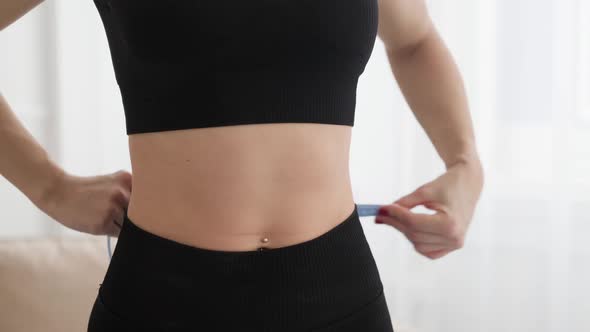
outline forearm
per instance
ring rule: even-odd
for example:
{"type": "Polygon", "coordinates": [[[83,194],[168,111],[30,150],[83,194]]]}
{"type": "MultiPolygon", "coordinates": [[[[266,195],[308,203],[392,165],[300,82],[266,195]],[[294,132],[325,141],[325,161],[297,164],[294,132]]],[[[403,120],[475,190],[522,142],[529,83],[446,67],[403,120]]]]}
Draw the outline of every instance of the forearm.
{"type": "Polygon", "coordinates": [[[463,83],[459,71],[443,41],[435,29],[431,29],[427,36],[418,44],[410,50],[394,52],[388,51],[388,58],[395,78],[407,102],[416,118],[425,131],[447,168],[458,162],[480,162],[476,150],[475,138],[463,83]]]}
{"type": "Polygon", "coordinates": [[[43,148],[26,129],[17,118],[10,108],[7,102],[0,92],[0,174],[14,185],[34,203],[40,207],[45,203],[53,188],[63,177],[65,173],[49,156],[43,148]]]}

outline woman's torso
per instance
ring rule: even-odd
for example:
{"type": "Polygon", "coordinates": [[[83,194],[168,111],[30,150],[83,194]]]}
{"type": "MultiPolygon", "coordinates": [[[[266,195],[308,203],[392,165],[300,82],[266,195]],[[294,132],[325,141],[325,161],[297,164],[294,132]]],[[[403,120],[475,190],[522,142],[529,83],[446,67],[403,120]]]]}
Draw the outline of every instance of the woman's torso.
{"type": "Polygon", "coordinates": [[[315,238],[337,225],[353,212],[354,205],[349,174],[349,152],[352,126],[311,123],[269,123],[190,129],[128,135],[133,177],[132,192],[127,213],[132,221],[146,230],[177,242],[211,250],[242,251],[255,250],[260,247],[270,248],[287,246],[315,238]],[[266,237],[268,242],[261,242],[266,237]]]}
{"type": "Polygon", "coordinates": [[[133,178],[132,193],[127,212],[129,219],[146,230],[182,243],[213,250],[247,251],[262,247],[281,247],[303,242],[325,233],[348,217],[354,210],[348,165],[351,130],[354,123],[357,83],[373,50],[378,26],[378,0],[280,1],[173,1],[164,3],[148,0],[95,0],[108,39],[116,80],[121,92],[130,147],[133,178]]]}

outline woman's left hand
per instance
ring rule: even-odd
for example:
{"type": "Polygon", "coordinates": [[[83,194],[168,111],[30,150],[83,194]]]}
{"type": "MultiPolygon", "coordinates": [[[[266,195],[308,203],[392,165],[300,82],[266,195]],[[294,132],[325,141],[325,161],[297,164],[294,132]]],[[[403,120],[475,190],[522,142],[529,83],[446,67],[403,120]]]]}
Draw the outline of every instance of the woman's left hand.
{"type": "Polygon", "coordinates": [[[397,200],[391,204],[382,206],[379,211],[379,215],[375,218],[375,222],[387,224],[394,227],[404,234],[413,244],[416,251],[431,259],[437,259],[452,251],[463,247],[466,234],[483,187],[483,169],[478,159],[472,161],[456,163],[448,168],[446,172],[432,181],[421,186],[411,193],[397,200]],[[422,205],[437,212],[433,214],[416,213],[409,210],[418,205],[422,205]]]}

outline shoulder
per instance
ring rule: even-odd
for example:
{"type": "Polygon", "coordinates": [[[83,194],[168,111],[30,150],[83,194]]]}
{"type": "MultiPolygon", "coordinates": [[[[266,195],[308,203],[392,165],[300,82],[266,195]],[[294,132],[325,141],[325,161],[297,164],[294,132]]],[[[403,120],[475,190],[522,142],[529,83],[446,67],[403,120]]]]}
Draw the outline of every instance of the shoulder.
{"type": "Polygon", "coordinates": [[[2,0],[0,3],[0,31],[19,19],[21,17],[41,3],[44,0],[2,0]]]}
{"type": "Polygon", "coordinates": [[[417,43],[426,36],[432,27],[433,23],[429,15],[427,5],[425,0],[378,0],[379,16],[378,35],[385,45],[387,51],[396,51],[408,48],[417,43]]]}

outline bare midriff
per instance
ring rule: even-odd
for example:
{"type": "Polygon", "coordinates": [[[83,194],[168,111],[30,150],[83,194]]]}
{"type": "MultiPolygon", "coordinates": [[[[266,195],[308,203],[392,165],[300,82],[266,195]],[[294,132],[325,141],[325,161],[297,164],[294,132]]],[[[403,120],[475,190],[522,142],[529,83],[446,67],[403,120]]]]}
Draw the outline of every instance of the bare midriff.
{"type": "Polygon", "coordinates": [[[354,205],[349,172],[349,154],[352,126],[310,123],[269,123],[200,128],[135,134],[129,135],[129,145],[133,176],[132,191],[127,213],[129,218],[141,228],[165,238],[192,246],[211,250],[234,251],[246,251],[277,248],[297,244],[316,238],[339,224],[353,212],[354,205]]]}

